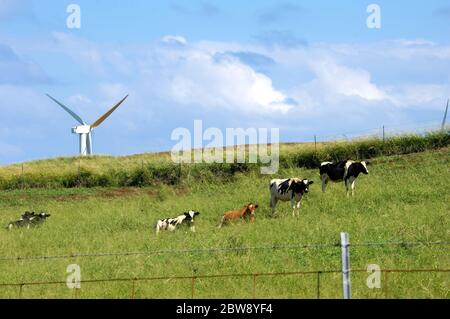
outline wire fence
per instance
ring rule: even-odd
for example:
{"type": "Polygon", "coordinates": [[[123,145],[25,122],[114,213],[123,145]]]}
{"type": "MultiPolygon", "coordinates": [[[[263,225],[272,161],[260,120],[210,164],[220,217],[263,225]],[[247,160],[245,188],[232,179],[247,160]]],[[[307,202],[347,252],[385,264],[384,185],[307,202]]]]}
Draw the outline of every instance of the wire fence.
{"type": "Polygon", "coordinates": [[[439,120],[435,120],[431,121],[415,122],[388,125],[381,125],[377,127],[370,128],[363,130],[343,132],[339,134],[316,134],[310,137],[305,138],[303,142],[318,142],[322,143],[346,140],[347,141],[354,139],[374,138],[378,138],[382,140],[392,137],[405,134],[413,134],[422,135],[426,133],[433,132],[440,130],[446,130],[450,128],[450,124],[445,124],[443,127],[439,120]]]}
{"type": "MultiPolygon", "coordinates": [[[[136,299],[136,285],[141,282],[157,281],[180,280],[190,281],[190,298],[194,299],[196,296],[196,284],[198,280],[210,280],[224,278],[243,278],[248,277],[252,278],[252,299],[258,298],[257,291],[257,279],[263,277],[296,276],[312,276],[315,280],[315,298],[321,299],[321,279],[323,274],[340,274],[342,270],[314,270],[312,271],[305,271],[257,273],[234,273],[206,275],[174,276],[146,277],[118,278],[113,278],[82,280],[83,285],[88,284],[92,284],[125,282],[130,283],[130,289],[129,298],[136,299]]],[[[450,273],[450,268],[431,268],[427,269],[380,269],[380,272],[384,274],[384,297],[389,298],[390,287],[389,287],[388,274],[397,273],[407,274],[418,273],[450,273]]],[[[17,294],[17,298],[23,298],[23,291],[26,286],[43,286],[68,285],[68,281],[44,281],[42,282],[1,283],[0,287],[15,287],[18,289],[17,294]]],[[[367,269],[352,269],[351,272],[356,273],[368,273],[367,269]]],[[[79,292],[81,288],[73,288],[73,298],[78,298],[79,292]]]]}
{"type": "MultiPolygon", "coordinates": [[[[322,280],[322,276],[326,274],[340,274],[343,270],[336,270],[316,270],[281,272],[228,273],[203,275],[197,274],[177,276],[132,277],[126,278],[82,279],[83,285],[88,284],[92,284],[125,282],[130,284],[129,298],[136,299],[136,292],[137,284],[145,282],[156,281],[167,281],[171,280],[180,281],[186,281],[190,282],[190,297],[195,299],[198,289],[196,285],[199,280],[210,280],[224,278],[231,278],[235,280],[239,278],[252,278],[252,298],[258,297],[258,291],[257,289],[258,279],[263,277],[310,276],[314,280],[315,286],[315,298],[321,299],[322,280]]],[[[140,252],[91,253],[93,254],[82,253],[53,256],[6,256],[0,257],[0,261],[22,261],[43,260],[77,258],[119,256],[119,257],[130,256],[145,256],[159,254],[214,253],[227,253],[239,251],[247,251],[299,249],[333,249],[342,247],[339,243],[328,243],[326,244],[300,244],[246,247],[228,247],[206,248],[179,250],[159,250],[140,252]]],[[[450,241],[422,241],[410,242],[390,241],[388,242],[366,242],[350,244],[347,246],[356,248],[367,247],[381,247],[392,246],[408,248],[439,247],[448,249],[450,245],[450,241]]],[[[390,274],[395,273],[407,274],[418,273],[434,273],[447,274],[450,272],[450,268],[436,268],[408,269],[379,269],[383,276],[383,293],[385,298],[389,298],[390,290],[390,274]]],[[[68,281],[38,281],[36,282],[30,282],[0,283],[0,287],[8,287],[17,288],[17,298],[23,298],[23,291],[25,287],[40,286],[68,285],[68,281]]],[[[351,273],[365,273],[370,272],[366,269],[350,269],[351,273]]],[[[74,287],[73,292],[73,298],[78,298],[81,290],[74,287]]]]}
{"type": "MultiPolygon", "coordinates": [[[[275,250],[298,249],[315,249],[334,248],[341,247],[340,243],[327,243],[323,244],[299,244],[281,245],[263,246],[241,247],[226,247],[204,248],[174,250],[170,249],[164,250],[136,251],[113,252],[99,253],[74,253],[63,255],[20,256],[0,256],[0,261],[15,261],[38,260],[66,259],[73,258],[113,257],[128,256],[146,256],[164,254],[179,254],[202,253],[209,253],[232,252],[242,251],[263,250],[275,250]]],[[[368,242],[349,244],[349,247],[359,247],[380,246],[378,247],[393,246],[409,247],[420,246],[441,246],[445,247],[450,245],[450,241],[430,241],[404,242],[399,241],[395,242],[368,242]]]]}

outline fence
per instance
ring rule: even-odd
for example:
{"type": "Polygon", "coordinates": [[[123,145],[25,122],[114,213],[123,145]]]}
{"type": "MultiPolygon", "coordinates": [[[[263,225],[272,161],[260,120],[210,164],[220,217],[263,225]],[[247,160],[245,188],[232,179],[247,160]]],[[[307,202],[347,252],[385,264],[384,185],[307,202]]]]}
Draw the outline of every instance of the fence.
{"type": "Polygon", "coordinates": [[[387,138],[404,134],[414,134],[421,135],[430,132],[449,129],[450,128],[450,124],[442,124],[437,120],[432,121],[420,122],[415,122],[391,125],[380,125],[379,127],[375,127],[363,130],[343,132],[339,134],[316,134],[310,137],[306,137],[303,142],[318,142],[322,143],[346,140],[370,138],[378,138],[384,141],[387,138]]]}
{"type": "MultiPolygon", "coordinates": [[[[85,258],[121,256],[131,256],[160,254],[211,253],[229,252],[255,250],[265,250],[270,249],[274,250],[297,249],[326,249],[330,248],[335,249],[341,247],[342,251],[342,270],[318,270],[283,272],[228,273],[223,274],[176,276],[144,277],[120,278],[113,278],[82,280],[82,284],[95,284],[113,282],[126,282],[130,283],[130,298],[136,298],[136,285],[141,282],[175,280],[186,280],[191,282],[191,298],[195,298],[196,284],[197,280],[208,280],[222,278],[252,278],[252,297],[256,299],[257,293],[257,279],[263,277],[296,276],[314,276],[316,279],[316,285],[315,297],[321,299],[321,277],[325,274],[343,274],[343,294],[344,298],[351,298],[351,292],[350,277],[351,273],[357,273],[368,272],[368,269],[350,269],[350,256],[349,251],[350,247],[378,247],[389,246],[412,247],[438,246],[448,248],[450,242],[446,241],[422,242],[371,242],[351,244],[348,239],[348,233],[341,233],[341,243],[329,244],[304,244],[277,246],[243,247],[195,249],[181,250],[159,250],[144,252],[94,253],[96,254],[73,254],[54,256],[4,256],[0,257],[0,262],[13,261],[20,261],[43,260],[77,258],[85,258]]],[[[379,269],[384,276],[384,297],[389,298],[389,275],[393,273],[401,273],[405,274],[418,273],[450,273],[450,268],[424,268],[420,269],[379,269]]],[[[24,286],[33,286],[66,285],[67,281],[43,281],[37,282],[0,283],[0,287],[17,287],[18,291],[17,294],[18,298],[22,298],[24,286]]],[[[78,289],[73,289],[73,297],[78,298],[78,289]]]]}
{"type": "MultiPolygon", "coordinates": [[[[324,274],[337,274],[342,272],[339,270],[315,270],[313,271],[279,272],[275,273],[234,273],[228,274],[206,275],[178,276],[152,277],[115,278],[105,279],[83,280],[83,284],[109,283],[114,282],[126,282],[130,283],[130,298],[133,299],[136,297],[136,284],[140,282],[153,281],[182,280],[187,280],[191,282],[191,298],[195,299],[195,285],[197,280],[202,279],[233,278],[251,277],[253,279],[252,294],[253,299],[257,298],[257,278],[262,277],[269,277],[287,276],[300,275],[298,276],[313,275],[316,277],[316,298],[321,299],[321,276],[324,274]]],[[[388,274],[395,273],[449,273],[450,269],[384,269],[380,270],[384,275],[384,294],[385,298],[389,298],[389,293],[388,274]]],[[[23,290],[25,286],[62,285],[67,285],[67,281],[48,281],[44,282],[33,282],[11,283],[0,283],[0,287],[18,287],[18,299],[22,298],[23,290]]],[[[367,273],[367,269],[352,269],[351,272],[358,273],[367,273]]],[[[77,299],[79,289],[75,288],[73,291],[73,297],[77,299]]]]}

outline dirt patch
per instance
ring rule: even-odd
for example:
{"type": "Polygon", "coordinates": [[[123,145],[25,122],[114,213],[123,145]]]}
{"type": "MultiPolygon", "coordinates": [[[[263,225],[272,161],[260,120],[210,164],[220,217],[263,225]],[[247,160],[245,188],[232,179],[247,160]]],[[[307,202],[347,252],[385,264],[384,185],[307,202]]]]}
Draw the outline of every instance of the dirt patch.
{"type": "MultiPolygon", "coordinates": [[[[76,201],[85,200],[93,198],[111,199],[128,198],[146,196],[153,198],[158,198],[160,195],[160,190],[156,189],[141,188],[133,187],[122,187],[124,188],[111,189],[107,189],[93,190],[93,192],[88,194],[75,194],[61,195],[55,196],[49,195],[47,198],[59,201],[67,202],[68,201],[76,201]]],[[[177,195],[181,196],[186,194],[190,191],[186,188],[178,188],[174,190],[177,195]]]]}

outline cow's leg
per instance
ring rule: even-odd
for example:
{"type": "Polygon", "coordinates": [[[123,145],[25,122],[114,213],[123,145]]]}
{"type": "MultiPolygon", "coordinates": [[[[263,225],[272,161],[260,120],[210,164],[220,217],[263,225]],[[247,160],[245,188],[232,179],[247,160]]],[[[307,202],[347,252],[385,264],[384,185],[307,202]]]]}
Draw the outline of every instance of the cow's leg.
{"type": "Polygon", "coordinates": [[[300,214],[301,202],[301,199],[297,204],[297,216],[301,215],[300,214]]]}
{"type": "Polygon", "coordinates": [[[328,176],[325,174],[323,174],[321,178],[322,180],[322,189],[323,193],[325,193],[327,184],[328,182],[328,176]]]}
{"type": "Polygon", "coordinates": [[[270,206],[272,211],[272,215],[275,214],[275,210],[277,203],[278,199],[276,197],[272,196],[270,202],[270,206]]]}
{"type": "Polygon", "coordinates": [[[351,195],[354,196],[355,184],[355,180],[357,179],[353,178],[350,178],[349,182],[351,185],[351,195]]]}
{"type": "Polygon", "coordinates": [[[346,196],[349,197],[349,192],[351,185],[350,181],[347,179],[344,180],[344,181],[346,189],[346,196]]]}
{"type": "Polygon", "coordinates": [[[193,226],[190,226],[190,230],[193,232],[195,232],[195,225],[191,225],[193,226]]]}
{"type": "Polygon", "coordinates": [[[295,212],[297,205],[297,204],[294,198],[292,198],[291,201],[291,205],[293,209],[293,216],[295,216],[295,212]]]}
{"type": "Polygon", "coordinates": [[[225,217],[224,215],[221,219],[220,224],[219,222],[218,228],[221,228],[223,225],[225,221],[225,217]]]}

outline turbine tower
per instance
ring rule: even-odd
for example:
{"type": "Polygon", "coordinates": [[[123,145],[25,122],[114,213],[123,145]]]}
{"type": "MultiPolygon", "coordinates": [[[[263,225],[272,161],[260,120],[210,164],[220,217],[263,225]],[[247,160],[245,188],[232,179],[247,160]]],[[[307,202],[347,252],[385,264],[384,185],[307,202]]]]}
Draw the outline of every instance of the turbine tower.
{"type": "Polygon", "coordinates": [[[92,138],[91,133],[93,129],[97,127],[119,107],[124,101],[128,96],[127,95],[121,100],[116,104],[107,112],[99,118],[91,125],[86,124],[80,117],[66,106],[48,94],[46,94],[47,96],[60,106],[72,116],[75,120],[81,124],[72,128],[72,133],[79,135],[79,145],[80,155],[82,156],[93,155],[92,144],[92,138]]]}

